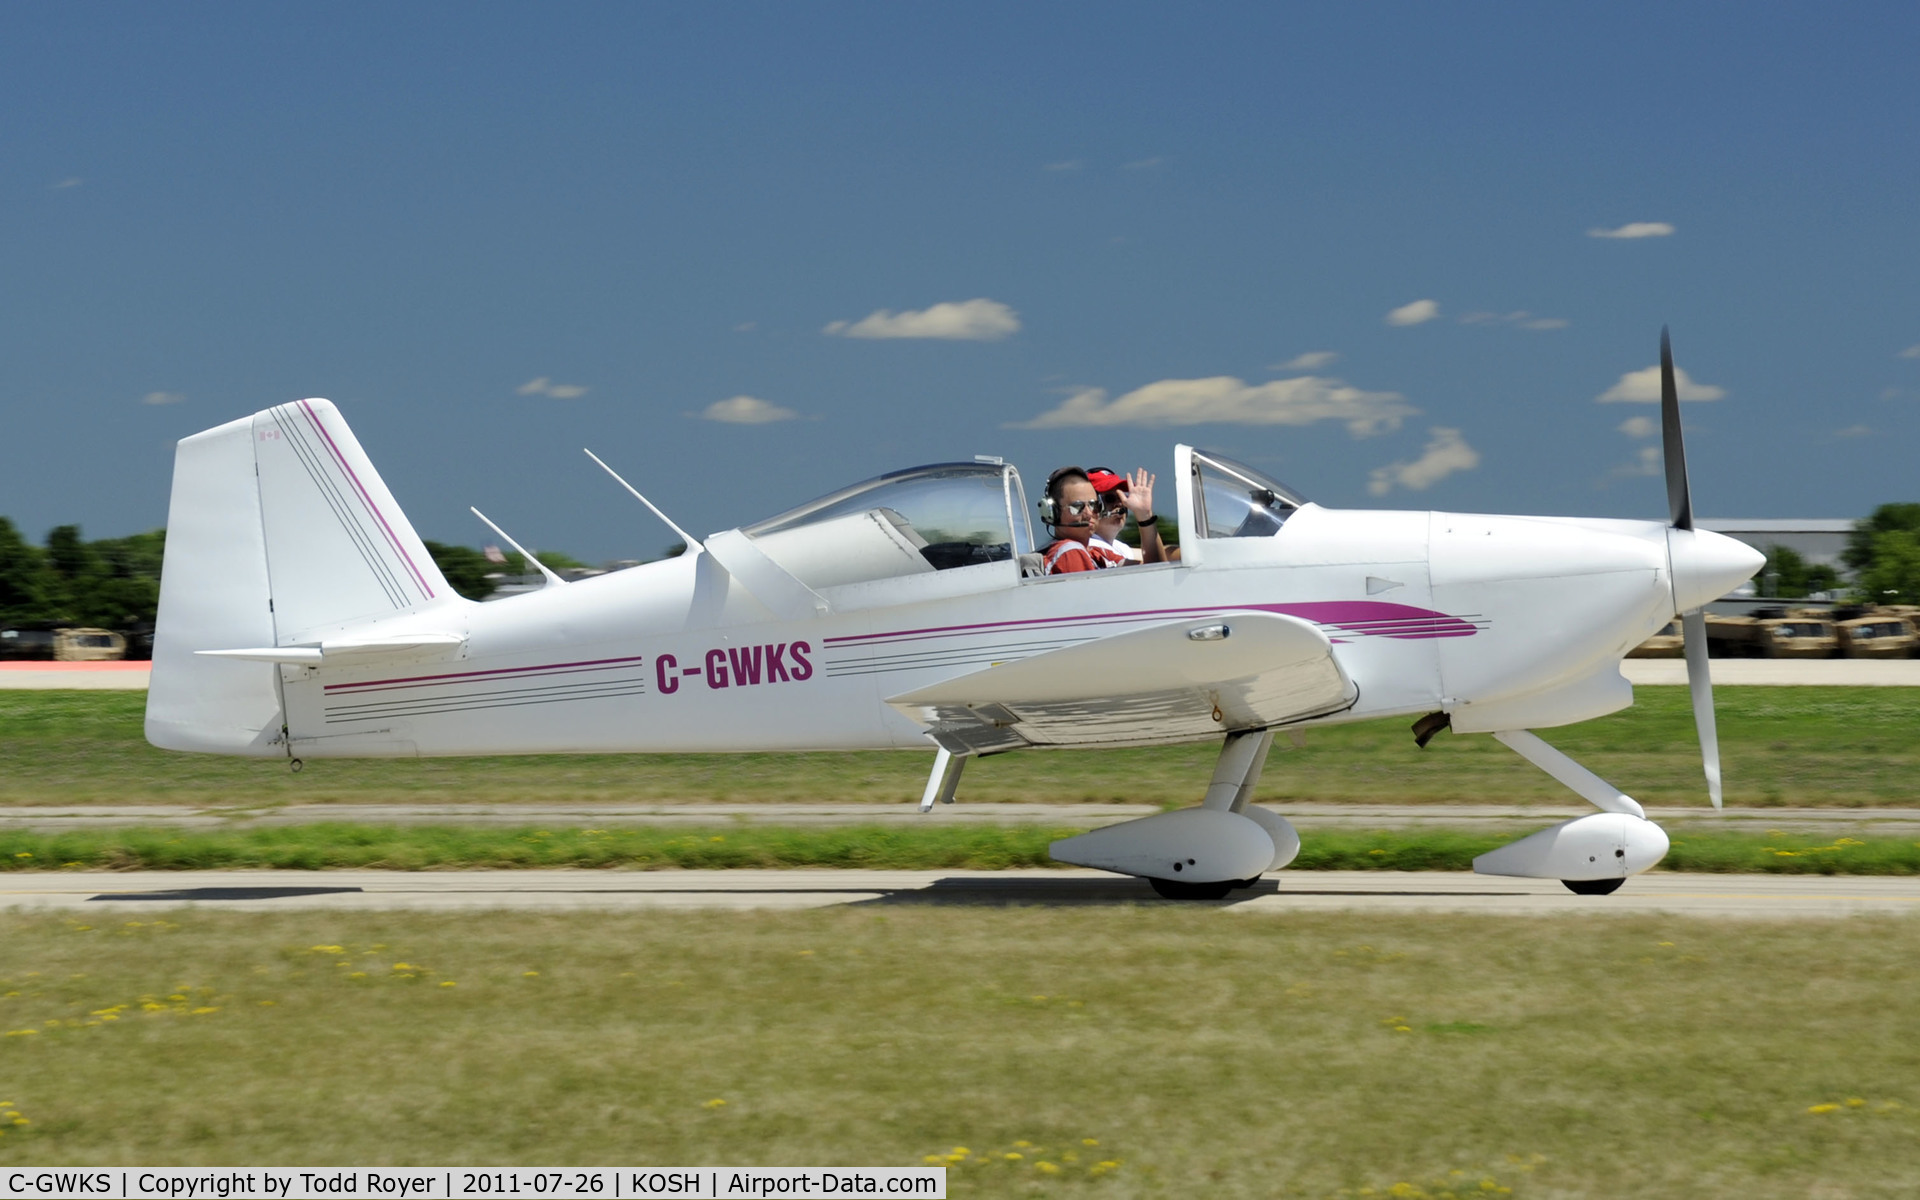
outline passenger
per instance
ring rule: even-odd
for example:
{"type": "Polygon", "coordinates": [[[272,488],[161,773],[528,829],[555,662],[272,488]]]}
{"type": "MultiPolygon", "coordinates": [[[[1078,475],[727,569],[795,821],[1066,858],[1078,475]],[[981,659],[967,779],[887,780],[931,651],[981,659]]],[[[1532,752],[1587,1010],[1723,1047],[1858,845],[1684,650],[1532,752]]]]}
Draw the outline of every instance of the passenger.
{"type": "Polygon", "coordinates": [[[1106,560],[1103,565],[1127,565],[1168,561],[1167,551],[1160,537],[1153,508],[1153,486],[1155,477],[1142,468],[1136,471],[1131,479],[1105,468],[1095,468],[1087,473],[1101,503],[1088,544],[1091,553],[1106,560]],[[1119,536],[1129,514],[1138,525],[1140,545],[1137,549],[1120,541],[1119,536]]]}
{"type": "Polygon", "coordinates": [[[1048,478],[1044,496],[1039,505],[1043,522],[1052,528],[1055,539],[1044,551],[1044,575],[1095,570],[1107,565],[1088,548],[1100,501],[1086,471],[1076,465],[1055,470],[1048,478]]]}

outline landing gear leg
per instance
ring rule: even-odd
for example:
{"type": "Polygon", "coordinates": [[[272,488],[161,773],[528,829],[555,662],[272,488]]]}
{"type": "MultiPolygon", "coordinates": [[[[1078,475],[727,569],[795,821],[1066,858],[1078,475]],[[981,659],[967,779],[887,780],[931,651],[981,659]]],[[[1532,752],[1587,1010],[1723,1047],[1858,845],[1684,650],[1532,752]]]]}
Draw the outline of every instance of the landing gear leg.
{"type": "Polygon", "coordinates": [[[1213,777],[1201,807],[1239,813],[1246,808],[1257,785],[1275,737],[1270,729],[1229,733],[1222,748],[1213,777]]]}
{"type": "Polygon", "coordinates": [[[954,802],[958,781],[967,760],[967,756],[956,756],[942,746],[938,752],[920,804],[920,811],[924,813],[930,811],[936,801],[950,804],[954,802]]]}
{"type": "MultiPolygon", "coordinates": [[[[1243,814],[1256,787],[1275,736],[1271,730],[1229,732],[1222,748],[1214,774],[1200,807],[1243,814]]],[[[1258,883],[1259,875],[1246,879],[1200,883],[1152,877],[1149,882],[1157,894],[1164,898],[1186,900],[1219,900],[1235,889],[1250,888],[1258,883]]]]}

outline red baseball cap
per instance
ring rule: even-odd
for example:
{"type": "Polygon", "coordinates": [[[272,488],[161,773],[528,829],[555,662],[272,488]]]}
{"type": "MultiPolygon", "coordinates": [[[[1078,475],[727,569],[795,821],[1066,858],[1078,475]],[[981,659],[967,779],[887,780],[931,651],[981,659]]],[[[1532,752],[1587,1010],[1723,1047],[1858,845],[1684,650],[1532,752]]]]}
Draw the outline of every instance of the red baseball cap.
{"type": "Polygon", "coordinates": [[[1087,471],[1088,478],[1098,495],[1118,489],[1125,491],[1130,491],[1128,478],[1107,468],[1093,468],[1087,471]]]}

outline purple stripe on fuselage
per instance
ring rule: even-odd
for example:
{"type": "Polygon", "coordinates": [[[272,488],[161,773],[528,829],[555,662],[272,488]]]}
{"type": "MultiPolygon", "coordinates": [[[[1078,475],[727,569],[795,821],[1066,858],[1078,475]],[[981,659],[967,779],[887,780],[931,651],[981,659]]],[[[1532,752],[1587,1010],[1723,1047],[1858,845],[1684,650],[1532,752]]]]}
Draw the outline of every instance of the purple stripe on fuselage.
{"type": "Polygon", "coordinates": [[[1080,625],[1188,616],[1217,615],[1233,611],[1263,611],[1292,616],[1359,636],[1383,636],[1403,640],[1473,636],[1479,629],[1473,622],[1449,614],[1396,603],[1373,601],[1327,601],[1286,604],[1257,604],[1219,607],[1146,610],[922,628],[823,639],[830,647],[947,637],[969,633],[1070,624],[1080,625]]]}

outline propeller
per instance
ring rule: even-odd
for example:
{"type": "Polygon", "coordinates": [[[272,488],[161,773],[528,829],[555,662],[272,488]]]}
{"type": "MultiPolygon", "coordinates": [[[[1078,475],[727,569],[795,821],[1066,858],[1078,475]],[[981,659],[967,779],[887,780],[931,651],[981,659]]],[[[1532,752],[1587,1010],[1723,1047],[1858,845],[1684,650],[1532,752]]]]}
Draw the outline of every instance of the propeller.
{"type": "MultiPolygon", "coordinates": [[[[1664,326],[1661,333],[1661,366],[1662,446],[1672,530],[1693,536],[1677,540],[1669,533],[1670,557],[1684,561],[1700,540],[1694,527],[1675,374],[1668,331],[1664,326]]],[[[1704,608],[1696,606],[1681,613],[1688,681],[1710,799],[1716,810],[1722,807],[1723,793],[1717,729],[1709,668],[1704,608]]],[[[1680,594],[1682,563],[1676,560],[1674,573],[1676,611],[1689,606],[1680,594]]]]}

